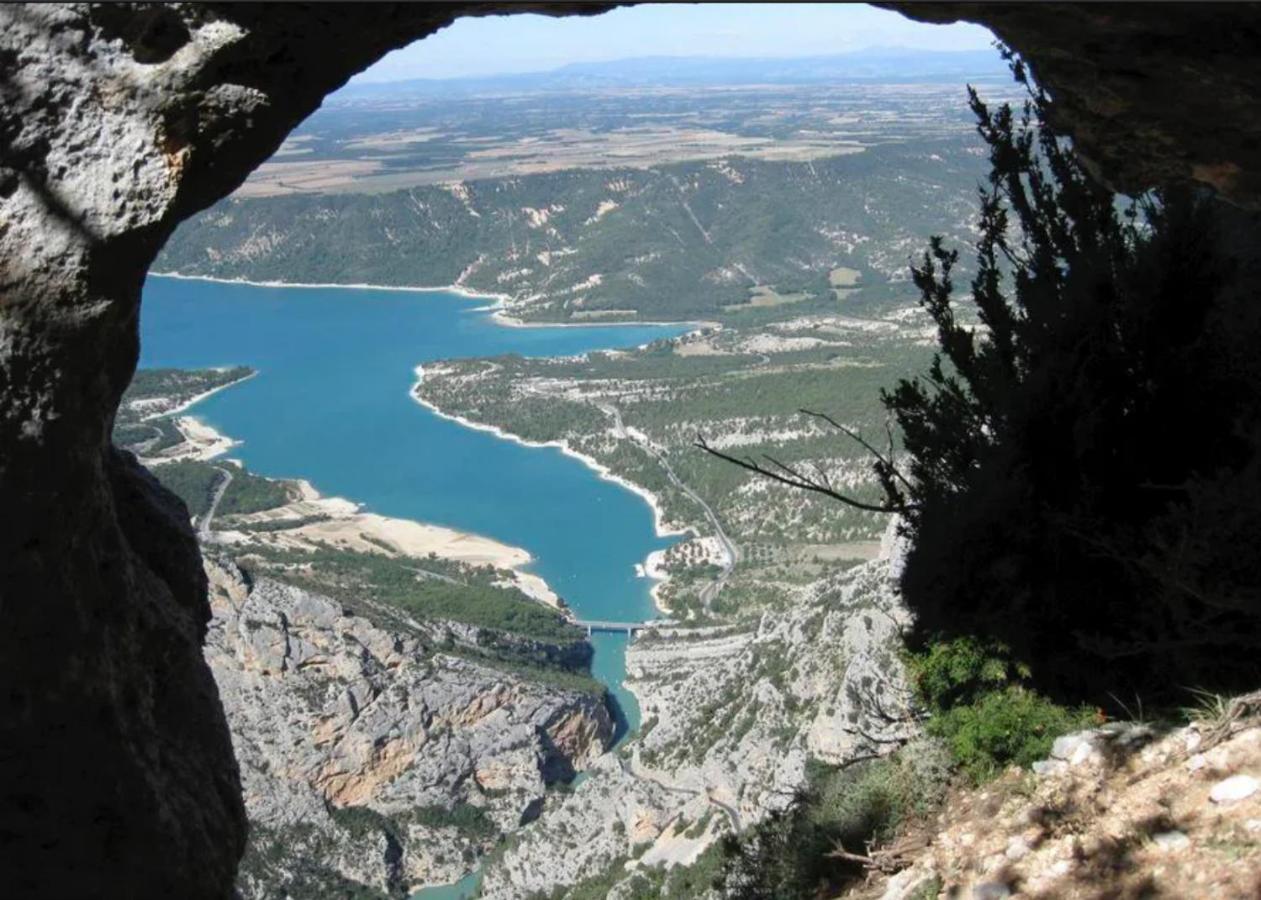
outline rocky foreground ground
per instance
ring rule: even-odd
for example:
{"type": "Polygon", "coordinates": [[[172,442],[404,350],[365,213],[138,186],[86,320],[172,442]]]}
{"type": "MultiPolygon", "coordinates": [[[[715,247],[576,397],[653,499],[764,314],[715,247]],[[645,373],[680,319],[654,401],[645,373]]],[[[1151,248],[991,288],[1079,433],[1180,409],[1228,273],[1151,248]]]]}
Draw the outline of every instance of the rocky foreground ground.
{"type": "Polygon", "coordinates": [[[1119,723],[1057,739],[1050,759],[1035,764],[1033,772],[1014,769],[984,788],[956,791],[936,821],[922,825],[879,856],[885,864],[901,854],[897,875],[874,874],[868,883],[846,895],[849,900],[908,900],[941,897],[1009,898],[1219,898],[1233,900],[1261,897],[1261,708],[1261,694],[1224,708],[1218,714],[1189,726],[1165,731],[1147,724],[1119,723]]]}

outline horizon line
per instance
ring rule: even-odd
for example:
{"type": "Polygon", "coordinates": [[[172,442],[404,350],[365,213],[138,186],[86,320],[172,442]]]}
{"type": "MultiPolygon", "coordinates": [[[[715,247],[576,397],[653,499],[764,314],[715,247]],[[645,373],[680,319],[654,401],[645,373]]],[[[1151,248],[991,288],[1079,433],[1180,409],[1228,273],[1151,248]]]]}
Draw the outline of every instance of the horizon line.
{"type": "Polygon", "coordinates": [[[746,60],[750,61],[827,59],[850,56],[875,51],[902,51],[927,55],[944,56],[991,51],[997,53],[995,46],[957,49],[931,49],[898,44],[875,44],[829,53],[819,53],[772,55],[712,54],[630,56],[593,60],[580,60],[538,69],[509,70],[471,75],[433,76],[420,75],[394,78],[355,80],[370,70],[358,74],[334,93],[356,86],[397,84],[421,82],[438,84],[462,81],[470,81],[517,76],[553,74],[568,68],[580,66],[593,66],[642,61],[693,60],[746,60]]]}

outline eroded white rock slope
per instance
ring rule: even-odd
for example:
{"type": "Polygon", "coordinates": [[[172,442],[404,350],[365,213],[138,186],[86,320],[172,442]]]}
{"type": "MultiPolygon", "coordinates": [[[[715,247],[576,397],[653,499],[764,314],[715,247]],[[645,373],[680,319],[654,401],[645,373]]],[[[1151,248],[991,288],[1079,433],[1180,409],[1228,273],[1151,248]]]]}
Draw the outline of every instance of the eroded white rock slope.
{"type": "Polygon", "coordinates": [[[767,611],[750,625],[670,630],[636,640],[628,654],[629,688],[637,695],[644,714],[643,736],[618,753],[609,753],[591,765],[590,774],[572,793],[550,797],[539,819],[516,835],[505,853],[485,871],[484,897],[506,900],[577,882],[606,870],[658,865],[687,865],[729,829],[746,827],[788,803],[804,780],[806,759],[811,756],[834,763],[889,750],[915,732],[898,652],[898,634],[908,620],[893,588],[898,553],[889,539],[880,558],[801,587],[799,596],[782,611],[767,611]]]}

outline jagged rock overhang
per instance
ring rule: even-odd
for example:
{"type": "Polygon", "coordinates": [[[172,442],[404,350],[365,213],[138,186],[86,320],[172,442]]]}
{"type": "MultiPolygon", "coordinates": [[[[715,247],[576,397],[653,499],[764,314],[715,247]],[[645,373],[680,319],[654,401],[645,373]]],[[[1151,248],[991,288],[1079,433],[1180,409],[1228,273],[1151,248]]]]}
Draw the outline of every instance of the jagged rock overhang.
{"type": "MultiPolygon", "coordinates": [[[[0,840],[8,882],[17,894],[229,897],[246,828],[226,722],[200,651],[209,612],[195,541],[176,502],[108,443],[113,414],[137,363],[140,290],[148,266],[178,222],[234,190],[329,93],[389,51],[426,35],[462,16],[507,13],[594,14],[605,4],[467,3],[459,4],[231,4],[7,6],[0,8],[0,538],[0,681],[8,704],[0,724],[0,840]]],[[[1103,178],[1130,192],[1172,180],[1208,182],[1241,206],[1260,204],[1258,6],[1006,4],[888,4],[924,21],[966,19],[986,25],[1027,58],[1055,99],[1058,119],[1103,178]]]]}
{"type": "Polygon", "coordinates": [[[1134,193],[1173,182],[1196,182],[1213,187],[1223,198],[1246,208],[1261,209],[1261,58],[1256,49],[1261,38],[1261,5],[1254,3],[1058,3],[877,3],[921,21],[943,23],[965,20],[985,25],[1002,41],[1019,52],[1052,97],[1054,123],[1073,138],[1075,149],[1098,178],[1121,192],[1134,193]]]}

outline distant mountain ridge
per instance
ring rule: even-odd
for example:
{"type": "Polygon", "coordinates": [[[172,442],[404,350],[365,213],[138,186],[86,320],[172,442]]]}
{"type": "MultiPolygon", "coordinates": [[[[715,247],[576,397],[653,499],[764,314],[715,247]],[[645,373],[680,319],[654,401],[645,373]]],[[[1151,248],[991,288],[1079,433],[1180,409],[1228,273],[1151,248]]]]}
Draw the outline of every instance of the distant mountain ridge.
{"type": "Polygon", "coordinates": [[[307,194],[226,200],[183,223],[160,254],[157,270],[224,278],[393,285],[459,285],[473,290],[506,295],[515,316],[550,321],[635,318],[647,321],[722,317],[749,301],[753,285],[773,286],[786,300],[764,300],[756,315],[779,317],[837,309],[829,272],[840,265],[862,272],[862,300],[877,305],[905,297],[903,273],[928,234],[944,234],[961,244],[971,236],[965,225],[981,174],[970,134],[874,145],[859,153],[795,162],[736,158],[694,161],[644,169],[584,168],[372,194],[307,194]]]}
{"type": "Polygon", "coordinates": [[[896,48],[873,48],[842,54],[789,58],[767,57],[734,58],[716,57],[645,57],[599,62],[574,63],[549,71],[447,79],[423,79],[351,84],[329,97],[329,103],[350,103],[390,98],[469,93],[586,90],[663,86],[694,86],[737,84],[774,84],[951,82],[972,79],[1009,78],[1008,69],[995,50],[933,51],[896,48]]]}

